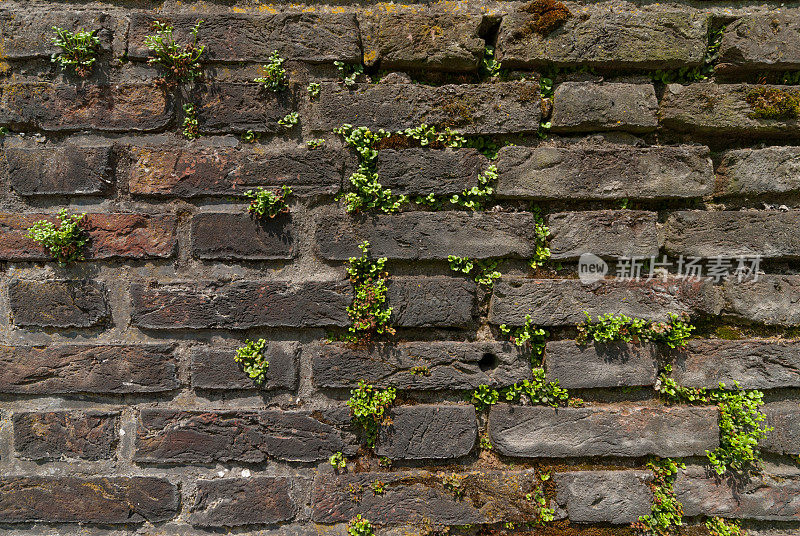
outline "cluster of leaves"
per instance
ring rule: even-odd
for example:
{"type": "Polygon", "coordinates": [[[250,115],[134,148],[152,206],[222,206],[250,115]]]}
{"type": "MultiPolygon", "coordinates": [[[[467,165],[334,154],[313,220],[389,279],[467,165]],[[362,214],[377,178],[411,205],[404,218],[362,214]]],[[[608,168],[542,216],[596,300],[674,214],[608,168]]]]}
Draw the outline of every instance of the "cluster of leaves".
{"type": "Polygon", "coordinates": [[[667,458],[648,462],[647,467],[654,473],[654,479],[651,485],[653,496],[653,501],[650,514],[640,517],[638,522],[633,524],[633,527],[648,535],[659,536],[673,536],[676,532],[676,528],[683,525],[683,507],[676,497],[673,488],[678,469],[685,467],[683,463],[667,458]]]}
{"type": "Polygon", "coordinates": [[[315,82],[310,82],[306,88],[309,94],[310,99],[313,100],[319,96],[321,88],[320,84],[315,82]]]}
{"type": "Polygon", "coordinates": [[[569,405],[580,405],[582,400],[575,398],[571,399],[567,390],[560,387],[558,381],[548,382],[545,377],[545,372],[543,368],[533,368],[532,373],[532,378],[499,390],[494,389],[486,385],[481,385],[473,392],[471,401],[479,411],[497,403],[501,397],[508,402],[519,402],[524,394],[532,405],[542,405],[554,407],[561,407],[569,405]]]}
{"type": "Polygon", "coordinates": [[[259,218],[273,218],[280,214],[289,212],[289,208],[286,203],[286,197],[292,193],[291,187],[284,185],[280,189],[268,190],[262,187],[245,192],[244,197],[250,199],[249,213],[259,218]]]}
{"type": "Polygon", "coordinates": [[[338,451],[329,457],[329,462],[332,467],[336,470],[342,470],[346,469],[347,465],[346,460],[342,452],[338,451]]]}
{"type": "Polygon", "coordinates": [[[204,21],[200,20],[190,31],[193,41],[184,45],[178,44],[173,37],[174,27],[161,21],[153,21],[153,27],[155,33],[145,37],[144,43],[150,50],[153,57],[149,59],[149,63],[159,65],[166,69],[165,78],[160,82],[167,87],[174,87],[179,83],[192,81],[196,79],[202,78],[202,68],[200,60],[205,50],[205,45],[198,46],[198,34],[200,26],[204,21]]]}
{"type": "Polygon", "coordinates": [[[320,147],[325,143],[325,139],[319,138],[315,138],[317,139],[311,139],[306,142],[306,146],[310,149],[316,149],[320,147]]]}
{"type": "Polygon", "coordinates": [[[725,28],[725,26],[709,31],[708,42],[702,65],[690,67],[682,67],[678,69],[670,70],[657,70],[651,73],[651,80],[664,84],[679,83],[684,84],[707,79],[713,74],[715,65],[719,57],[719,52],[725,28]]]}
{"type": "Polygon", "coordinates": [[[361,257],[350,257],[347,272],[354,287],[354,297],[352,305],[348,309],[348,314],[351,322],[346,339],[352,342],[363,341],[368,343],[374,335],[395,334],[395,330],[388,325],[392,311],[392,307],[387,306],[387,298],[388,288],[387,284],[388,274],[385,270],[385,263],[387,259],[383,257],[374,260],[369,257],[369,242],[364,241],[359,247],[362,252],[361,257]]]}
{"type": "Polygon", "coordinates": [[[455,194],[451,197],[450,202],[455,205],[475,210],[480,210],[489,202],[494,191],[494,185],[497,181],[498,175],[496,166],[492,164],[484,172],[478,176],[478,184],[470,188],[466,189],[460,194],[455,194]]]}
{"type": "Polygon", "coordinates": [[[753,111],[753,116],[758,118],[783,120],[796,118],[800,109],[800,93],[793,91],[789,91],[773,87],[757,87],[748,92],[745,99],[753,111]]]}
{"type": "Polygon", "coordinates": [[[632,318],[622,314],[616,315],[611,313],[598,316],[597,321],[593,321],[589,313],[585,312],[586,322],[578,326],[578,335],[575,340],[579,344],[584,344],[591,340],[598,342],[608,342],[619,341],[639,343],[649,342],[662,343],[674,349],[685,345],[692,332],[695,328],[689,322],[689,317],[685,313],[681,315],[670,313],[668,322],[652,322],[642,319],[632,318]]]}
{"type": "Polygon", "coordinates": [[[61,209],[58,214],[59,224],[58,228],[51,222],[47,220],[41,220],[34,223],[32,227],[27,229],[27,236],[40,244],[55,258],[59,265],[63,266],[70,262],[84,259],[84,249],[89,240],[89,236],[81,226],[87,214],[69,215],[67,209],[61,209]]]}
{"type": "Polygon", "coordinates": [[[747,531],[742,530],[738,522],[732,521],[727,521],[719,517],[713,517],[706,521],[706,527],[711,535],[712,536],[744,536],[747,531]]]}
{"type": "Polygon", "coordinates": [[[364,67],[360,64],[347,64],[341,61],[335,61],[334,64],[337,68],[340,77],[343,81],[345,86],[350,87],[355,85],[357,77],[364,73],[364,67]]]}
{"type": "Polygon", "coordinates": [[[61,69],[65,70],[70,66],[78,76],[85,77],[89,75],[97,58],[100,41],[96,34],[96,30],[91,31],[79,30],[74,32],[53,26],[56,36],[51,39],[55,46],[61,47],[61,52],[55,53],[51,56],[51,61],[60,65],[61,69]]]}
{"type": "Polygon", "coordinates": [[[529,266],[534,269],[541,267],[551,257],[551,251],[547,244],[548,239],[551,234],[549,227],[546,224],[542,215],[540,207],[533,207],[532,210],[535,222],[534,230],[535,232],[536,248],[533,257],[528,262],[529,266]]]}
{"type": "Polygon", "coordinates": [[[501,333],[509,336],[509,340],[517,346],[523,346],[530,343],[531,349],[531,364],[536,365],[541,364],[541,357],[544,352],[547,337],[549,335],[547,331],[534,325],[530,315],[526,315],[524,327],[509,328],[506,324],[502,324],[498,327],[501,333]]]}
{"type": "Polygon", "coordinates": [[[269,367],[269,361],[266,360],[265,352],[267,341],[263,339],[259,339],[255,341],[249,339],[245,341],[245,345],[237,349],[234,359],[236,363],[240,364],[243,370],[253,381],[257,385],[262,385],[266,379],[266,374],[269,367]]]}
{"type": "Polygon", "coordinates": [[[263,68],[265,75],[254,79],[254,82],[261,84],[266,89],[275,92],[279,92],[285,90],[288,86],[288,78],[285,70],[283,66],[285,59],[280,57],[276,49],[269,58],[269,62],[263,68]]]}
{"type": "Polygon", "coordinates": [[[290,112],[282,118],[278,120],[278,124],[283,127],[289,129],[293,127],[298,123],[299,117],[299,112],[290,112]]]}
{"type": "Polygon", "coordinates": [[[374,531],[372,523],[360,515],[362,514],[359,514],[348,523],[347,531],[350,536],[374,536],[374,531]]]}
{"type": "Polygon", "coordinates": [[[501,63],[495,59],[495,51],[494,47],[486,46],[484,52],[483,58],[480,67],[480,73],[482,78],[494,78],[499,76],[502,68],[501,63]]]}
{"type": "Polygon", "coordinates": [[[459,257],[449,254],[448,259],[451,270],[473,276],[476,282],[489,288],[492,288],[496,280],[501,278],[501,273],[495,269],[498,263],[496,261],[480,260],[472,260],[466,257],[459,257]]]}
{"type": "Polygon", "coordinates": [[[543,472],[539,474],[540,483],[535,490],[531,493],[525,495],[526,500],[535,502],[537,506],[537,514],[536,519],[533,524],[535,526],[539,526],[554,520],[555,511],[547,506],[547,499],[544,490],[544,483],[550,479],[550,473],[543,472]]]}
{"type": "Polygon", "coordinates": [[[241,135],[242,141],[249,143],[253,143],[261,137],[261,134],[253,131],[254,130],[248,130],[241,135]]]}
{"type": "Polygon", "coordinates": [[[380,427],[390,421],[388,413],[396,397],[396,392],[394,388],[379,389],[367,384],[364,380],[360,380],[357,388],[351,390],[351,396],[347,403],[351,410],[355,422],[361,427],[365,434],[367,446],[374,448],[380,427]]]}
{"type": "Polygon", "coordinates": [[[183,107],[184,112],[183,131],[183,135],[188,139],[193,140],[200,137],[197,113],[193,103],[186,103],[183,107]]]}
{"type": "Polygon", "coordinates": [[[460,500],[464,494],[464,489],[463,484],[464,476],[453,472],[452,474],[443,476],[442,481],[443,488],[453,494],[455,498],[460,500]]]}
{"type": "Polygon", "coordinates": [[[457,148],[466,146],[469,142],[464,136],[448,127],[443,130],[439,130],[435,127],[423,123],[415,127],[410,127],[395,134],[404,136],[408,139],[416,141],[423,147],[429,146],[457,148]]]}

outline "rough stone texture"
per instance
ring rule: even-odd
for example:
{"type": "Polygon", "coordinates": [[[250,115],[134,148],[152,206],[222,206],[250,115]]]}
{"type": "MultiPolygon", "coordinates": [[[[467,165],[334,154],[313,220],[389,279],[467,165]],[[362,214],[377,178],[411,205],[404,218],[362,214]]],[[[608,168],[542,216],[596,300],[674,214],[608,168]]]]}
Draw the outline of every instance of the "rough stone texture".
{"type": "Polygon", "coordinates": [[[216,528],[260,524],[272,524],[292,520],[296,507],[289,494],[290,485],[288,478],[258,477],[249,479],[202,480],[198,482],[198,492],[189,517],[189,524],[206,528],[216,528]]]}
{"type": "Polygon", "coordinates": [[[259,218],[253,215],[238,213],[205,213],[194,216],[192,220],[192,256],[203,259],[269,260],[290,259],[295,256],[294,228],[291,215],[281,214],[273,218],[259,218]]]}
{"type": "Polygon", "coordinates": [[[534,147],[508,146],[500,149],[497,164],[499,176],[496,192],[500,198],[584,200],[595,199],[599,200],[628,198],[646,200],[699,197],[712,193],[714,182],[714,172],[707,147],[698,146],[635,147],[623,145],[586,143],[560,146],[551,144],[534,147]]]}
{"type": "Polygon", "coordinates": [[[305,348],[303,353],[312,357],[313,383],[320,388],[354,388],[361,378],[378,387],[394,386],[398,389],[419,390],[474,390],[480,385],[500,387],[519,382],[529,376],[528,356],[509,343],[432,341],[380,344],[368,347],[338,343],[320,344],[305,348]]]}
{"type": "Polygon", "coordinates": [[[531,213],[496,214],[455,211],[427,212],[415,212],[391,215],[348,217],[339,210],[332,210],[320,216],[315,237],[321,257],[331,260],[346,260],[360,255],[359,244],[366,240],[370,243],[372,256],[406,260],[447,260],[449,255],[482,259],[492,257],[505,257],[528,258],[535,253],[535,221],[531,213]]]}
{"type": "Polygon", "coordinates": [[[220,81],[199,87],[193,93],[192,97],[196,107],[199,132],[206,134],[244,133],[250,131],[257,133],[276,134],[286,129],[277,122],[297,108],[293,88],[277,93],[263,89],[259,84],[249,83],[225,82],[220,81]]]}
{"type": "Polygon", "coordinates": [[[777,11],[766,14],[746,15],[735,20],[725,28],[719,52],[719,69],[725,72],[732,71],[796,70],[800,68],[800,18],[797,11],[783,13],[777,11]]]}
{"type": "Polygon", "coordinates": [[[394,277],[389,282],[388,303],[393,309],[391,323],[397,326],[408,327],[464,327],[472,322],[476,299],[475,295],[476,284],[468,280],[451,277],[394,277]]]}
{"type": "Polygon", "coordinates": [[[570,6],[574,15],[549,35],[543,36],[531,31],[528,24],[533,15],[520,8],[503,17],[497,41],[497,55],[505,68],[532,68],[552,65],[586,65],[610,69],[673,69],[685,66],[701,65],[706,48],[709,15],[685,8],[681,10],[667,10],[656,8],[620,9],[610,4],[570,6]]]}
{"type": "Polygon", "coordinates": [[[675,314],[696,311],[718,315],[722,305],[718,290],[707,281],[671,278],[664,281],[657,279],[637,281],[627,280],[602,280],[588,285],[574,279],[544,279],[532,280],[514,279],[502,280],[495,285],[490,304],[489,321],[498,324],[524,325],[526,315],[531,314],[533,324],[552,326],[558,326],[582,323],[585,319],[584,311],[595,317],[602,314],[617,313],[653,320],[665,320],[670,312],[675,314]]]}
{"type": "Polygon", "coordinates": [[[731,387],[736,380],[742,389],[771,389],[789,387],[800,387],[800,343],[796,341],[764,340],[706,340],[698,339],[689,341],[685,348],[671,352],[673,363],[673,377],[680,385],[691,387],[718,388],[720,381],[731,387]]]}
{"type": "Polygon", "coordinates": [[[101,195],[107,193],[112,182],[111,173],[111,163],[112,149],[110,145],[81,146],[72,144],[44,147],[8,147],[3,151],[4,174],[13,189],[19,194],[25,196],[60,195],[101,195]]]}
{"type": "Polygon", "coordinates": [[[97,29],[96,37],[100,40],[100,52],[107,52],[111,50],[114,39],[114,29],[121,30],[118,26],[121,22],[108,13],[96,11],[83,11],[49,10],[30,12],[18,9],[5,9],[0,12],[0,38],[3,44],[3,61],[42,58],[49,59],[52,54],[61,52],[60,48],[53,44],[52,39],[54,35],[53,26],[58,26],[67,30],[74,31],[85,28],[97,29]]]}
{"type": "Polygon", "coordinates": [[[800,455],[800,404],[796,401],[783,401],[765,404],[762,408],[762,412],[767,416],[766,425],[773,428],[760,443],[762,449],[776,453],[795,456],[800,455]]]}
{"type": "Polygon", "coordinates": [[[51,395],[55,394],[90,393],[124,394],[129,393],[151,393],[169,391],[177,388],[176,367],[172,345],[121,346],[115,345],[102,346],[88,345],[53,345],[49,346],[0,346],[0,392],[9,393],[51,395]]]}
{"type": "Polygon", "coordinates": [[[729,476],[722,478],[708,473],[703,466],[688,466],[685,470],[679,471],[674,487],[677,498],[682,504],[685,516],[705,515],[736,519],[744,518],[749,519],[783,521],[796,521],[800,516],[800,473],[794,468],[789,467],[783,468],[778,472],[769,471],[762,476],[755,475],[750,479],[735,479],[729,476]]]}
{"type": "Polygon", "coordinates": [[[791,326],[800,325],[800,309],[797,305],[800,301],[800,276],[761,275],[757,281],[749,281],[739,282],[735,279],[725,283],[724,292],[727,303],[726,311],[746,319],[770,325],[778,325],[791,326]]]}
{"type": "Polygon", "coordinates": [[[556,500],[561,507],[567,509],[570,521],[578,523],[601,523],[624,524],[636,522],[640,516],[651,514],[652,493],[648,484],[652,479],[652,474],[648,471],[575,471],[554,474],[554,479],[557,490],[556,500]]]}
{"type": "Polygon", "coordinates": [[[800,147],[768,147],[761,149],[743,149],[729,151],[725,153],[717,170],[717,194],[727,196],[795,193],[800,191],[800,147]]]}
{"type": "MultiPolygon", "coordinates": [[[[247,389],[254,389],[258,388],[249,377],[240,368],[231,366],[232,358],[237,348],[220,347],[215,345],[210,347],[202,347],[191,350],[191,383],[194,388],[208,390],[247,389]]],[[[266,381],[259,387],[263,389],[283,389],[292,390],[297,387],[298,379],[298,361],[299,347],[296,343],[269,341],[265,351],[265,356],[269,362],[269,366],[266,381]]]]}
{"type": "Polygon", "coordinates": [[[557,85],[553,100],[552,131],[560,133],[618,130],[636,133],[643,133],[655,130],[658,125],[657,115],[658,105],[653,85],[649,84],[573,82],[565,82],[557,85]]]}
{"type": "Polygon", "coordinates": [[[176,486],[161,478],[145,477],[116,477],[94,478],[64,477],[21,477],[5,476],[0,478],[0,523],[21,523],[39,521],[51,523],[62,522],[75,522],[113,524],[141,523],[147,521],[154,523],[172,519],[179,513],[180,497],[176,486]]]}
{"type": "Polygon", "coordinates": [[[322,412],[269,410],[261,411],[186,411],[162,409],[142,409],[139,417],[134,460],[140,463],[175,464],[206,464],[217,462],[261,463],[269,459],[297,462],[311,462],[326,459],[339,450],[351,456],[357,448],[354,436],[349,431],[349,411],[344,407],[322,412]]]}
{"type": "Polygon", "coordinates": [[[628,386],[647,386],[654,385],[657,376],[659,353],[657,346],[653,344],[611,343],[597,343],[581,346],[570,340],[548,342],[545,351],[545,368],[548,381],[558,380],[560,386],[568,389],[605,388],[628,386]]]}
{"type": "Polygon", "coordinates": [[[474,405],[416,405],[396,408],[391,411],[391,424],[381,428],[375,452],[380,456],[386,456],[393,460],[425,460],[458,458],[469,453],[474,446],[477,435],[477,424],[474,405]]]}
{"type": "Polygon", "coordinates": [[[63,280],[55,281],[39,281],[14,279],[9,283],[8,292],[11,308],[13,323],[18,326],[69,328],[85,328],[101,326],[110,320],[110,312],[106,297],[106,285],[96,281],[63,280]]]}
{"type": "Polygon", "coordinates": [[[649,257],[657,255],[659,251],[659,238],[657,228],[657,216],[655,212],[624,210],[602,210],[592,211],[557,213],[547,216],[547,222],[551,232],[549,243],[552,260],[568,260],[576,259],[584,253],[591,253],[603,257],[649,257]]]}
{"type": "Polygon", "coordinates": [[[664,228],[664,247],[668,254],[710,258],[719,256],[729,258],[743,256],[782,259],[800,257],[800,211],[703,211],[698,210],[672,212],[664,228]]]}
{"type": "Polygon", "coordinates": [[[717,407],[659,407],[599,406],[583,408],[556,408],[531,406],[523,407],[500,404],[492,407],[489,418],[489,429],[492,443],[499,453],[509,456],[550,458],[604,456],[637,457],[651,455],[667,457],[701,456],[708,449],[714,449],[718,444],[717,407]]]}
{"type": "Polygon", "coordinates": [[[531,82],[499,82],[480,86],[466,85],[447,85],[435,87],[416,84],[379,83],[374,85],[360,84],[354,89],[348,89],[337,83],[322,83],[319,103],[315,102],[309,123],[310,129],[328,131],[347,123],[358,126],[395,131],[417,126],[421,123],[442,127],[450,127],[466,134],[496,134],[534,132],[538,130],[540,115],[538,84],[531,82]]]}
{"type": "Polygon", "coordinates": [[[291,187],[294,195],[329,195],[337,193],[344,177],[344,168],[352,158],[347,151],[327,147],[311,150],[304,146],[293,145],[256,146],[246,148],[214,147],[178,147],[157,145],[153,146],[130,146],[124,154],[129,164],[129,189],[132,194],[140,196],[175,197],[195,198],[195,197],[240,195],[255,187],[277,187],[285,184],[291,187]]]}
{"type": "Polygon", "coordinates": [[[440,150],[419,148],[410,148],[405,150],[383,149],[379,151],[377,159],[377,170],[380,182],[384,188],[391,189],[394,194],[418,195],[425,196],[430,194],[451,196],[477,185],[479,175],[488,168],[488,160],[476,150],[469,148],[440,150]]]}
{"type": "Polygon", "coordinates": [[[114,456],[118,437],[119,413],[95,412],[71,412],[62,411],[56,412],[37,413],[31,412],[13,414],[14,444],[15,448],[23,457],[36,460],[57,459],[61,457],[93,460],[108,459],[114,456]]]}
{"type": "Polygon", "coordinates": [[[381,69],[408,70],[421,69],[447,71],[476,71],[483,56],[485,43],[480,32],[485,25],[483,14],[453,13],[435,10],[425,10],[414,12],[394,12],[377,8],[371,12],[359,16],[359,27],[363,48],[365,65],[381,69]]]}
{"type": "Polygon", "coordinates": [[[455,474],[464,492],[461,500],[443,486],[442,479],[454,473],[433,473],[425,471],[408,471],[388,473],[363,473],[344,475],[319,475],[314,482],[312,520],[319,523],[347,522],[358,514],[378,525],[427,522],[435,526],[492,523],[502,521],[523,521],[534,518],[536,510],[535,502],[526,500],[524,496],[538,488],[538,480],[533,470],[515,472],[485,471],[455,474]],[[386,490],[383,495],[374,495],[369,488],[376,479],[384,482],[386,490]],[[354,494],[350,489],[363,489],[363,493],[354,494]]]}

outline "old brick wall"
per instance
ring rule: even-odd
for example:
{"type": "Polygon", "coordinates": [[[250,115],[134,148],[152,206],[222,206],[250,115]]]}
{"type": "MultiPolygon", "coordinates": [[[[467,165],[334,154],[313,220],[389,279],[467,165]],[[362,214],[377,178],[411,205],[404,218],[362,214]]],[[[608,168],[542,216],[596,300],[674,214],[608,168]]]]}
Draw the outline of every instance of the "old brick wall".
{"type": "Polygon", "coordinates": [[[531,28],[532,8],[521,2],[476,3],[292,5],[251,0],[3,1],[0,6],[0,124],[9,130],[2,140],[0,226],[0,532],[17,535],[196,535],[228,532],[284,535],[346,534],[348,521],[360,513],[380,534],[635,534],[631,524],[652,511],[652,457],[684,459],[673,486],[692,534],[707,534],[704,522],[713,515],[740,521],[755,536],[800,534],[800,134],[797,109],[766,119],[749,102],[754,90],[767,86],[792,103],[800,76],[800,9],[771,2],[567,3],[572,16],[544,33],[531,28]],[[721,381],[762,392],[770,431],[761,442],[763,466],[751,473],[714,477],[705,453],[720,446],[719,410],[715,404],[668,404],[658,392],[658,375],[670,363],[679,386],[716,388],[721,381]],[[375,166],[382,186],[411,199],[393,214],[371,209],[349,215],[336,194],[349,191],[359,157],[333,130],[347,124],[395,132],[424,124],[459,131],[475,143],[462,147],[423,146],[397,135],[378,151],[375,166]],[[386,257],[394,334],[367,346],[326,340],[347,330],[354,289],[344,269],[366,239],[373,257],[386,257]],[[498,325],[523,326],[527,317],[546,330],[545,375],[585,401],[570,408],[502,401],[478,412],[468,400],[480,385],[500,389],[531,378],[530,350],[513,346],[498,325]],[[584,311],[665,321],[668,313],[689,313],[696,329],[685,349],[671,350],[654,344],[576,345],[584,311]],[[644,282],[613,278],[620,257],[762,257],[758,281],[686,281],[676,272],[644,282]],[[172,23],[182,44],[198,20],[204,79],[165,88],[144,44],[155,18],[172,23]],[[85,261],[60,266],[25,230],[62,209],[89,213],[82,225],[90,237],[85,261]],[[399,394],[374,450],[366,447],[345,403],[360,379],[399,394]],[[101,50],[91,75],[83,79],[51,62],[55,26],[97,30],[101,50]],[[291,185],[290,212],[262,223],[247,213],[246,189],[291,185]],[[267,340],[268,379],[257,388],[233,360],[237,346],[258,337],[267,340]],[[499,261],[500,280],[490,289],[448,268],[448,255],[499,261]],[[445,201],[471,187],[492,164],[499,173],[488,203],[471,210],[445,201]],[[275,49],[286,60],[289,88],[274,94],[254,82],[275,49]],[[611,262],[610,277],[587,285],[577,278],[578,257],[587,251],[611,262]],[[551,257],[537,270],[526,266],[537,247],[535,206],[548,226],[551,257]],[[194,103],[201,137],[189,142],[182,134],[185,103],[194,103]],[[541,488],[556,519],[537,527],[535,492],[541,488]],[[339,78],[336,61],[367,69],[350,87],[339,78]],[[489,46],[504,71],[493,77],[482,65],[489,46]],[[348,459],[348,469],[335,471],[328,460],[339,451],[348,459]],[[431,209],[413,199],[432,194],[445,202],[431,209]],[[298,111],[299,124],[285,129],[277,121],[298,111]],[[321,86],[316,99],[305,88],[313,81],[321,86]],[[497,145],[497,154],[482,149],[477,140],[497,145]]]}

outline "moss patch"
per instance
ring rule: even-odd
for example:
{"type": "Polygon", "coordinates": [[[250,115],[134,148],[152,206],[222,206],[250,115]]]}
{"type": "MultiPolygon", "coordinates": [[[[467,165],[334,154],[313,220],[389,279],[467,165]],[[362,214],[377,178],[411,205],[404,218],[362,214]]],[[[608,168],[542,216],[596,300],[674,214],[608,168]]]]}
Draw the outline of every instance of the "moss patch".
{"type": "Polygon", "coordinates": [[[532,15],[518,32],[518,36],[526,36],[534,33],[540,36],[545,37],[554,31],[573,16],[567,7],[563,3],[556,0],[532,0],[520,8],[521,11],[532,15]]]}
{"type": "Polygon", "coordinates": [[[792,119],[797,117],[800,109],[800,93],[793,91],[788,91],[772,87],[759,87],[749,91],[746,97],[746,101],[750,106],[753,111],[753,116],[766,119],[792,119]]]}

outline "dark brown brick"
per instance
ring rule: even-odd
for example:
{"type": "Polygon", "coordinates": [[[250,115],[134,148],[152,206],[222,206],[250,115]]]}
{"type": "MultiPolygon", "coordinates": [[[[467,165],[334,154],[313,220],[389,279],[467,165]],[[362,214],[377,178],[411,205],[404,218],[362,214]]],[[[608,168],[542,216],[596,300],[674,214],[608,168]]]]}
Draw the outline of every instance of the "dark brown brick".
{"type": "Polygon", "coordinates": [[[9,284],[9,297],[14,325],[22,326],[68,328],[84,328],[101,326],[110,320],[110,311],[105,297],[106,293],[105,285],[101,282],[95,281],[66,280],[52,281],[39,281],[14,279],[9,284]]]}
{"type": "Polygon", "coordinates": [[[98,31],[95,35],[99,38],[101,51],[106,52],[112,49],[115,30],[119,30],[121,21],[104,12],[93,10],[80,11],[76,10],[64,11],[49,9],[42,10],[31,10],[7,9],[0,12],[0,37],[3,42],[3,60],[19,60],[37,58],[50,58],[52,54],[62,52],[61,48],[52,43],[52,38],[56,36],[52,26],[57,26],[69,30],[91,29],[98,31]]]}
{"type": "Polygon", "coordinates": [[[405,150],[383,149],[378,152],[376,163],[379,180],[383,187],[389,189],[395,194],[418,195],[425,196],[430,194],[451,196],[478,185],[478,176],[488,168],[488,160],[475,149],[467,148],[441,150],[421,148],[410,148],[405,150]]]}
{"type": "Polygon", "coordinates": [[[291,520],[294,516],[296,507],[289,494],[290,484],[288,478],[264,477],[242,479],[198,480],[198,491],[188,520],[191,525],[207,528],[216,528],[263,524],[274,524],[291,520]]]}
{"type": "Polygon", "coordinates": [[[450,277],[395,277],[390,279],[388,295],[388,301],[393,310],[391,321],[393,325],[404,327],[467,327],[472,321],[476,299],[476,285],[472,281],[450,277]]]}
{"type": "Polygon", "coordinates": [[[272,260],[293,258],[295,253],[293,217],[289,214],[281,214],[273,218],[258,218],[246,213],[202,213],[194,216],[192,220],[192,253],[194,257],[205,259],[234,260],[272,260]]]}
{"type": "Polygon", "coordinates": [[[657,376],[659,352],[654,344],[636,344],[618,343],[579,345],[571,340],[547,342],[544,360],[548,381],[558,380],[561,387],[578,389],[591,388],[605,388],[627,386],[649,386],[654,384],[657,376]]]}
{"type": "Polygon", "coordinates": [[[657,212],[622,210],[599,210],[595,211],[567,212],[551,214],[546,219],[551,232],[549,244],[552,260],[575,260],[585,253],[591,253],[603,257],[649,257],[657,255],[659,251],[659,234],[657,228],[657,212]]]}
{"type": "Polygon", "coordinates": [[[174,518],[179,512],[180,496],[176,486],[161,478],[143,477],[116,477],[94,478],[62,477],[22,477],[6,476],[0,478],[0,522],[7,523],[48,522],[119,524],[141,523],[145,521],[156,523],[174,518]]]}
{"type": "Polygon", "coordinates": [[[391,411],[391,424],[381,428],[375,452],[380,456],[386,456],[392,460],[401,459],[426,460],[456,458],[467,455],[473,449],[477,435],[477,425],[475,409],[472,405],[421,405],[395,407],[391,411]]]}
{"type": "Polygon", "coordinates": [[[278,133],[284,131],[284,127],[278,124],[279,120],[297,108],[292,89],[278,93],[262,89],[260,84],[227,82],[219,81],[201,87],[195,90],[192,97],[195,103],[200,132],[208,134],[241,133],[251,130],[257,133],[278,133]]]}
{"type": "Polygon", "coordinates": [[[792,275],[760,275],[756,281],[751,280],[740,282],[734,279],[725,283],[724,292],[727,303],[725,311],[746,319],[770,325],[782,325],[791,326],[800,325],[800,308],[796,307],[800,300],[800,276],[792,275]]]}
{"type": "Polygon", "coordinates": [[[112,149],[111,145],[101,145],[83,146],[66,144],[57,146],[33,147],[7,147],[4,151],[5,175],[14,191],[23,196],[58,195],[101,195],[107,193],[113,180],[111,173],[111,163],[112,149]]]}
{"type": "Polygon", "coordinates": [[[771,402],[762,406],[761,410],[766,416],[766,426],[773,428],[767,433],[767,437],[760,442],[762,449],[775,453],[795,456],[800,455],[800,403],[796,401],[771,402]]]}
{"type": "Polygon", "coordinates": [[[561,133],[618,130],[637,133],[643,133],[655,130],[658,125],[657,115],[658,105],[653,84],[570,82],[564,82],[557,86],[553,100],[552,131],[561,133]]]}
{"type": "Polygon", "coordinates": [[[628,524],[638,521],[639,517],[651,513],[652,493],[648,484],[652,479],[652,473],[648,471],[572,471],[554,474],[554,480],[557,489],[556,502],[568,512],[569,520],[574,523],[599,523],[628,524]]]}
{"type": "Polygon", "coordinates": [[[23,457],[36,460],[58,459],[62,457],[92,460],[109,459],[113,457],[116,449],[118,434],[119,412],[76,412],[61,411],[36,413],[30,412],[13,414],[14,446],[17,452],[23,457]]]}
{"type": "MultiPolygon", "coordinates": [[[[200,389],[216,390],[239,389],[253,389],[257,388],[251,380],[234,361],[236,351],[235,347],[228,348],[215,345],[211,347],[194,348],[191,353],[191,374],[193,387],[200,389]]],[[[265,389],[296,389],[298,380],[298,361],[299,345],[295,343],[273,341],[269,341],[265,353],[269,366],[266,380],[260,388],[265,389]]]]}

